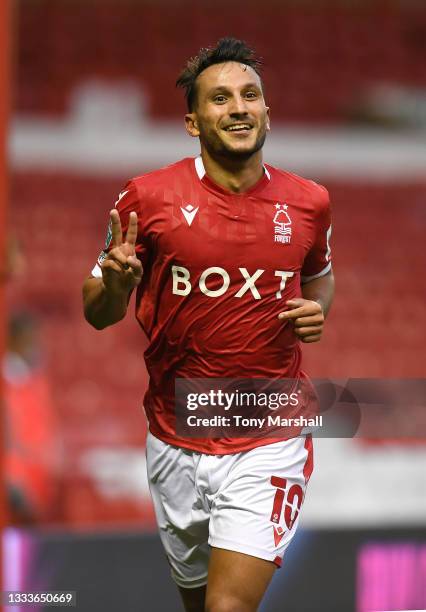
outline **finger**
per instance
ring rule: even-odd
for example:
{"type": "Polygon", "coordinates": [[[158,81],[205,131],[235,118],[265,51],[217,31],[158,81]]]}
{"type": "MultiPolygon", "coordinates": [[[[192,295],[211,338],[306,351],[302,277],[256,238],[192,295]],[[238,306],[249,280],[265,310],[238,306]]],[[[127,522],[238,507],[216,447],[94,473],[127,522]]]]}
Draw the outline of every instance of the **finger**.
{"type": "Polygon", "coordinates": [[[287,300],[285,304],[291,308],[295,308],[304,307],[308,308],[311,312],[313,314],[317,312],[322,312],[322,308],[321,304],[317,301],[313,300],[307,300],[303,298],[295,298],[297,299],[287,300]]]}
{"type": "Polygon", "coordinates": [[[278,319],[294,319],[300,316],[312,316],[318,314],[322,314],[322,309],[319,303],[311,300],[306,300],[301,298],[297,298],[293,300],[289,300],[285,303],[291,308],[288,310],[284,311],[278,315],[278,319]],[[294,308],[290,307],[294,306],[294,308]]]}
{"type": "Polygon", "coordinates": [[[297,336],[302,337],[304,337],[310,335],[317,334],[322,332],[322,326],[311,326],[309,327],[295,328],[295,332],[297,336]]]}
{"type": "Polygon", "coordinates": [[[286,305],[293,309],[296,308],[300,307],[304,305],[306,301],[304,298],[293,298],[295,299],[288,300],[286,301],[286,305]]]}
{"type": "Polygon", "coordinates": [[[309,343],[318,342],[321,338],[321,334],[316,334],[318,335],[308,336],[306,337],[301,339],[301,341],[305,343],[309,343]]]}
{"type": "Polygon", "coordinates": [[[313,326],[322,325],[324,321],[323,315],[319,314],[318,315],[310,316],[300,317],[294,320],[294,326],[297,327],[313,326]]]}
{"type": "Polygon", "coordinates": [[[129,269],[131,274],[136,278],[141,279],[143,274],[143,268],[141,263],[137,258],[133,256],[129,256],[127,262],[128,269],[129,269]]]}
{"type": "Polygon", "coordinates": [[[128,262],[127,263],[128,256],[121,251],[121,249],[116,247],[116,248],[112,249],[108,255],[106,260],[113,260],[115,261],[122,266],[125,266],[128,262]]]}
{"type": "Polygon", "coordinates": [[[111,231],[112,235],[112,243],[113,247],[121,246],[122,242],[122,231],[119,213],[116,209],[112,209],[110,212],[111,231]]]}
{"type": "Polygon", "coordinates": [[[297,308],[279,313],[278,318],[281,319],[287,320],[292,319],[296,319],[301,316],[306,315],[306,308],[307,307],[304,306],[297,308]]]}
{"type": "Polygon", "coordinates": [[[112,271],[116,273],[122,274],[123,272],[123,268],[121,264],[113,260],[109,259],[110,260],[106,259],[103,263],[101,267],[103,273],[108,274],[112,271]]]}
{"type": "Polygon", "coordinates": [[[143,270],[142,264],[139,259],[135,256],[129,256],[127,259],[127,263],[130,268],[134,271],[141,274],[143,270]]]}
{"type": "Polygon", "coordinates": [[[138,218],[136,212],[132,211],[129,216],[128,228],[126,235],[126,242],[133,247],[135,247],[137,237],[138,229],[138,218]]]}

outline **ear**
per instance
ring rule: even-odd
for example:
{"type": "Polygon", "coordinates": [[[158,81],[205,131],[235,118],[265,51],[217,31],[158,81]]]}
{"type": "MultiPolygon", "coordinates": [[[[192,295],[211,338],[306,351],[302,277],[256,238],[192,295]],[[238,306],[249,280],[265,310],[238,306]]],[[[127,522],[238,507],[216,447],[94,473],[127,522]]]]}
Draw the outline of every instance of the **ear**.
{"type": "Polygon", "coordinates": [[[198,128],[198,123],[196,113],[189,113],[185,115],[185,126],[188,134],[193,137],[197,137],[201,134],[198,128]]]}
{"type": "Polygon", "coordinates": [[[270,131],[270,108],[268,107],[266,107],[267,119],[266,123],[266,127],[267,131],[270,131]]]}

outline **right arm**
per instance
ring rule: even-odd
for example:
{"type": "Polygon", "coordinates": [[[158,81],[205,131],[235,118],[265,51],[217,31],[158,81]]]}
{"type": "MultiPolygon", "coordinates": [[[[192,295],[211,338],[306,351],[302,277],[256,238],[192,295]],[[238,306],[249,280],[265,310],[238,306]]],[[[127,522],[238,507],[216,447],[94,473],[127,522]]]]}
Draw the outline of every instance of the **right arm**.
{"type": "Polygon", "coordinates": [[[136,212],[130,212],[128,229],[125,240],[123,241],[120,217],[117,210],[113,209],[110,214],[112,237],[112,247],[103,263],[101,264],[102,278],[89,277],[84,281],[83,290],[83,302],[85,318],[92,326],[99,330],[114,324],[124,318],[131,293],[140,282],[142,277],[142,265],[136,255],[135,249],[138,227],[138,221],[136,212]]]}

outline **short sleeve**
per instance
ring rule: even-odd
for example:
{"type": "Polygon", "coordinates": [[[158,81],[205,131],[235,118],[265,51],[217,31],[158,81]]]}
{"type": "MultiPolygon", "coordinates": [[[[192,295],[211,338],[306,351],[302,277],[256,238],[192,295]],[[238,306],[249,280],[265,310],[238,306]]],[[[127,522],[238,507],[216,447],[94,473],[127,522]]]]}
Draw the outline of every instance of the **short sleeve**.
{"type": "Polygon", "coordinates": [[[322,197],[319,203],[319,212],[316,221],[316,231],[314,244],[305,258],[301,274],[301,280],[302,284],[323,276],[330,272],[332,266],[331,261],[330,239],[332,230],[330,202],[328,192],[323,186],[318,186],[321,190],[322,197]]]}
{"type": "MultiPolygon", "coordinates": [[[[120,193],[115,203],[115,207],[119,212],[123,236],[124,241],[127,232],[130,213],[135,211],[138,216],[138,232],[135,249],[137,257],[143,262],[147,254],[147,247],[144,239],[142,225],[142,209],[136,186],[131,180],[120,193]]],[[[93,277],[100,278],[102,277],[101,265],[106,258],[112,246],[112,241],[111,222],[108,225],[105,245],[99,256],[96,264],[91,273],[93,277]]]]}

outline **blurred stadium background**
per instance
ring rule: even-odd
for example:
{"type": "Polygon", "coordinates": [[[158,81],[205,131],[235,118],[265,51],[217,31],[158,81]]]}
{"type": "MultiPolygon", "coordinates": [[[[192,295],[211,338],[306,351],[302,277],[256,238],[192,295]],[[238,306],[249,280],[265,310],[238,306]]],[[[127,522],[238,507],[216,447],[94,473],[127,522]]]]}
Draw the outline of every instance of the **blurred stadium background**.
{"type": "MultiPolygon", "coordinates": [[[[265,60],[264,78],[273,128],[265,149],[266,161],[325,183],[331,193],[334,217],[333,249],[338,292],[321,345],[306,347],[306,371],[317,377],[425,378],[425,347],[426,107],[426,5],[424,0],[197,0],[18,0],[12,3],[12,108],[9,133],[10,200],[7,231],[9,325],[4,368],[7,441],[6,476],[10,524],[3,537],[3,589],[77,590],[79,611],[171,611],[181,609],[158,541],[145,473],[143,395],[147,380],[143,364],[144,340],[131,316],[115,327],[98,333],[83,321],[80,284],[91,270],[104,243],[108,213],[127,178],[199,152],[183,130],[184,101],[173,82],[186,59],[226,34],[250,41],[265,60]]],[[[426,609],[426,443],[421,440],[379,440],[325,439],[316,443],[316,468],[310,484],[299,533],[265,600],[262,612],[370,612],[374,610],[426,609]]]]}

